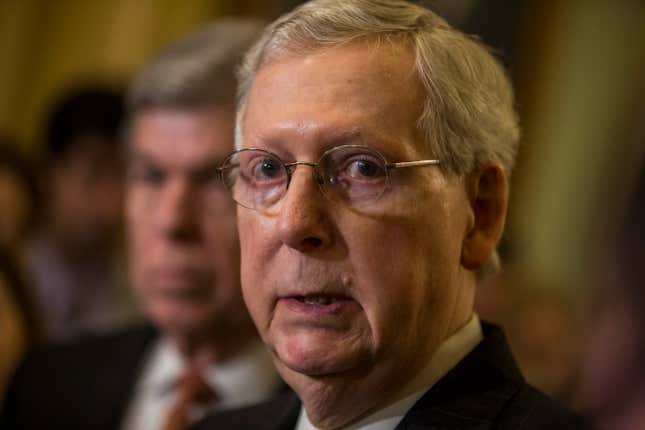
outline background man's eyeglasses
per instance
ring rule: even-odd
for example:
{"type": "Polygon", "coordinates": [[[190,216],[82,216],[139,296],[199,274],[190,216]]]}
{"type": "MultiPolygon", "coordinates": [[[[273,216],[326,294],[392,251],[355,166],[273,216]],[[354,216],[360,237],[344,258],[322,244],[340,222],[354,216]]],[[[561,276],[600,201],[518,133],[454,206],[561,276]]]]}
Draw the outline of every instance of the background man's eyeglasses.
{"type": "Polygon", "coordinates": [[[359,208],[373,203],[381,197],[389,185],[389,172],[393,169],[440,164],[439,160],[434,159],[389,163],[381,153],[368,147],[357,145],[342,145],[330,149],[322,154],[317,163],[298,161],[285,163],[276,155],[266,150],[253,148],[239,150],[229,155],[219,169],[223,181],[232,194],[232,198],[240,205],[253,210],[264,211],[272,209],[284,196],[287,192],[293,171],[300,165],[313,167],[313,176],[322,193],[329,199],[342,202],[354,208],[359,208]]]}

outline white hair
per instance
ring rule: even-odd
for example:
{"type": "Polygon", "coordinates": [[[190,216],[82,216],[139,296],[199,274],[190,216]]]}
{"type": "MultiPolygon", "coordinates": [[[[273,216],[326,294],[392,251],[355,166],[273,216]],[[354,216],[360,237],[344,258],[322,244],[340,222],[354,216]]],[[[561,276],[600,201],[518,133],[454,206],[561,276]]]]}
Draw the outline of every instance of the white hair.
{"type": "Polygon", "coordinates": [[[262,35],[246,55],[238,72],[238,106],[236,125],[236,147],[242,148],[242,130],[248,94],[258,71],[265,65],[286,55],[304,55],[328,47],[360,40],[387,40],[409,44],[416,54],[416,70],[426,92],[422,112],[417,124],[432,155],[442,160],[441,167],[445,173],[464,174],[486,164],[500,164],[509,176],[513,167],[519,142],[519,128],[511,85],[502,67],[479,41],[452,28],[441,18],[428,9],[400,0],[312,0],[279,18],[266,28],[262,35]]]}

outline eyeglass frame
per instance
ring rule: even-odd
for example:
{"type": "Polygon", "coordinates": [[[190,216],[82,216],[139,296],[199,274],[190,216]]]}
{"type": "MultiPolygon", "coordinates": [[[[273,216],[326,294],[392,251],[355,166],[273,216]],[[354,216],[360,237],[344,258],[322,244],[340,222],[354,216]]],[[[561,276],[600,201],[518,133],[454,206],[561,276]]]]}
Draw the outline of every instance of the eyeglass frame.
{"type": "MultiPolygon", "coordinates": [[[[322,194],[329,199],[329,198],[322,188],[324,182],[317,169],[322,159],[330,153],[341,149],[354,148],[367,150],[378,155],[384,162],[386,170],[386,176],[389,184],[389,170],[394,169],[414,167],[420,167],[441,164],[441,160],[437,159],[416,160],[397,162],[388,162],[384,155],[379,151],[366,145],[341,145],[335,146],[323,152],[316,162],[296,161],[285,163],[280,156],[266,149],[254,147],[240,149],[233,152],[226,156],[221,166],[217,167],[221,180],[229,191],[232,199],[235,203],[248,209],[262,212],[264,209],[255,208],[246,206],[234,199],[231,190],[224,178],[224,170],[228,167],[224,165],[236,154],[248,151],[260,151],[269,154],[281,163],[287,174],[287,181],[284,194],[280,197],[278,201],[282,200],[289,188],[293,173],[296,167],[302,165],[312,167],[315,179],[322,194]]],[[[351,206],[351,204],[345,203],[351,206]]]]}

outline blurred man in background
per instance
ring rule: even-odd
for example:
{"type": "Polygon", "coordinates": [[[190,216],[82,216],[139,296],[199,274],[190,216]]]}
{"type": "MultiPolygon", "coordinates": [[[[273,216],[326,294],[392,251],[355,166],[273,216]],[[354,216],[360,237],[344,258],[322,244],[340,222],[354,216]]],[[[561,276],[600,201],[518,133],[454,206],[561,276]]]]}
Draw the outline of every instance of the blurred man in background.
{"type": "Polygon", "coordinates": [[[125,323],[129,316],[124,288],[124,267],[121,248],[123,169],[119,131],[124,117],[123,97],[120,91],[97,85],[77,88],[65,94],[54,106],[48,120],[45,135],[46,149],[44,170],[40,179],[42,183],[44,215],[26,248],[25,263],[28,279],[33,286],[47,340],[53,342],[68,341],[85,334],[109,331],[125,323]]]}
{"type": "Polygon", "coordinates": [[[250,404],[269,397],[283,387],[244,307],[239,284],[239,247],[234,206],[215,169],[233,148],[234,132],[235,64],[261,28],[255,22],[230,20],[216,23],[168,48],[142,71],[131,87],[128,100],[130,110],[126,212],[130,254],[130,273],[134,291],[153,328],[135,329],[112,336],[95,339],[32,357],[18,372],[5,407],[6,422],[19,428],[76,428],[142,430],[181,430],[210,411],[250,404]]]}
{"type": "Polygon", "coordinates": [[[40,332],[37,316],[33,306],[32,293],[26,284],[22,270],[22,261],[25,239],[32,225],[37,205],[36,185],[30,163],[26,157],[18,148],[18,144],[8,137],[0,134],[0,206],[1,210],[0,221],[0,376],[0,400],[4,393],[8,377],[22,357],[23,353],[38,341],[40,332]]]}

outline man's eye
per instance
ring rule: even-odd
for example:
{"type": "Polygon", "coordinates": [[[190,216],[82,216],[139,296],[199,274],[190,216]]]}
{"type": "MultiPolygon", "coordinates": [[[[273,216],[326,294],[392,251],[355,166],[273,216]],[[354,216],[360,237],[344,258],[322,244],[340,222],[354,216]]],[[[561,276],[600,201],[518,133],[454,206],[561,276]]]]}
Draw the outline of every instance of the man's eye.
{"type": "Polygon", "coordinates": [[[384,173],[384,169],[380,165],[380,164],[370,160],[366,159],[358,159],[350,162],[347,167],[347,173],[351,178],[360,179],[369,179],[382,177],[384,173]]]}
{"type": "Polygon", "coordinates": [[[251,175],[254,179],[259,180],[265,180],[274,179],[280,177],[282,173],[282,169],[280,163],[276,160],[268,157],[264,157],[256,160],[251,166],[251,175]]]}

